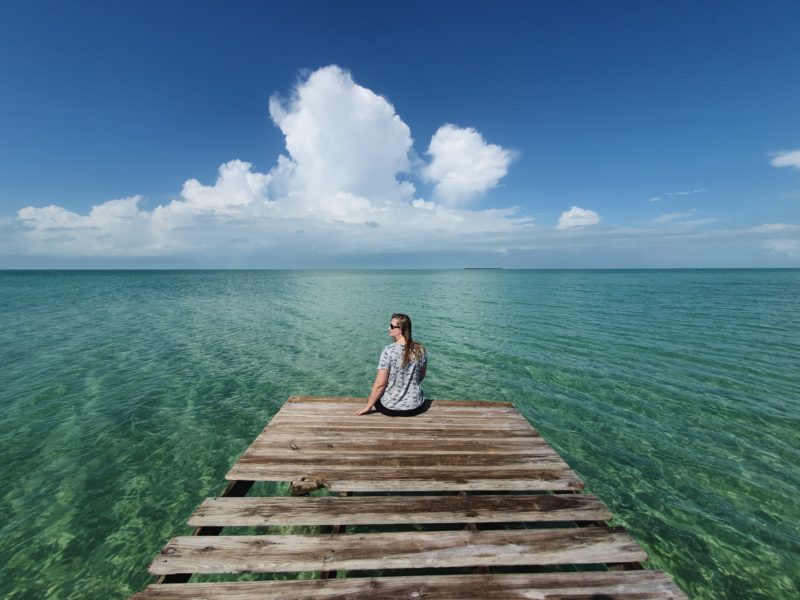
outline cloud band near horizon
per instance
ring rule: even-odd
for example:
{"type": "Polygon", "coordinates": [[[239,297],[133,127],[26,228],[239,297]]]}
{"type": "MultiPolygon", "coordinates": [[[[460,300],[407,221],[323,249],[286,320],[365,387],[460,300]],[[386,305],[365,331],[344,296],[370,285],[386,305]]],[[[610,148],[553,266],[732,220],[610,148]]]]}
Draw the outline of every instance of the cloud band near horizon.
{"type": "MultiPolygon", "coordinates": [[[[250,162],[236,159],[223,162],[213,185],[188,178],[177,197],[150,210],[143,209],[144,198],[139,195],[110,200],[92,207],[88,214],[78,214],[57,205],[21,208],[14,218],[0,221],[0,256],[145,257],[171,256],[204,257],[222,253],[241,256],[292,254],[299,246],[313,264],[313,256],[416,253],[423,252],[482,252],[496,255],[547,248],[564,248],[564,243],[589,245],[616,240],[623,247],[641,234],[658,235],[652,224],[672,222],[671,236],[675,234],[674,215],[665,216],[644,228],[608,227],[596,230],[602,219],[596,211],[574,205],[562,212],[555,227],[535,226],[533,217],[518,207],[478,209],[473,205],[502,182],[519,153],[487,141],[475,128],[444,124],[432,135],[424,160],[415,154],[412,132],[387,99],[356,83],[349,72],[335,65],[319,69],[298,83],[285,98],[274,94],[269,101],[269,115],[285,138],[285,150],[267,173],[256,172],[250,162]],[[413,180],[431,185],[430,198],[423,197],[413,180]]],[[[765,252],[796,258],[799,250],[785,230],[749,231],[749,236],[782,235],[759,243],[765,252]]],[[[797,166],[800,152],[778,154],[771,162],[776,166],[797,166]]]]}

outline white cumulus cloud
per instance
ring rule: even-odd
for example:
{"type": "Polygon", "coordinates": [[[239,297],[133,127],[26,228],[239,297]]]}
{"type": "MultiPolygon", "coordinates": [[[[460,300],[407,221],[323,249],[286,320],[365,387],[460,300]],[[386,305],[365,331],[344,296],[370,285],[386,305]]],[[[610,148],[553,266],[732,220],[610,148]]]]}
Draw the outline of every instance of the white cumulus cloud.
{"type": "MultiPolygon", "coordinates": [[[[474,211],[417,197],[413,184],[400,178],[413,170],[411,132],[388,100],[355,83],[350,73],[334,65],[317,70],[298,83],[286,98],[270,98],[270,115],[285,137],[286,149],[267,174],[256,171],[251,163],[233,159],[221,165],[214,183],[206,183],[194,178],[186,181],[176,198],[145,211],[141,196],[112,200],[93,207],[86,215],[56,205],[22,208],[13,223],[6,224],[5,248],[21,254],[75,256],[232,256],[243,253],[321,256],[332,253],[387,252],[474,249],[498,251],[514,240],[524,243],[533,227],[533,219],[514,208],[474,211]]],[[[454,130],[456,134],[468,134],[460,156],[484,174],[461,186],[462,193],[473,193],[495,184],[507,169],[508,152],[485,143],[475,130],[454,130]],[[479,164],[496,164],[488,170],[479,164]]],[[[442,160],[447,151],[433,155],[442,160]]]]}
{"type": "Polygon", "coordinates": [[[776,167],[789,167],[800,170],[800,150],[796,150],[792,151],[784,151],[773,154],[773,158],[771,160],[771,164],[776,167]]]}
{"type": "Polygon", "coordinates": [[[568,211],[564,211],[560,216],[557,228],[561,230],[579,228],[592,225],[599,223],[601,219],[597,212],[575,206],[572,206],[568,211]]]}
{"type": "Polygon", "coordinates": [[[514,158],[514,153],[497,145],[487,143],[474,128],[462,128],[449,124],[439,128],[433,136],[427,152],[431,159],[430,163],[423,168],[423,174],[427,180],[435,183],[434,196],[452,206],[469,200],[495,186],[507,173],[510,165],[514,158]]]}
{"type": "Polygon", "coordinates": [[[191,179],[185,182],[181,194],[184,202],[192,211],[225,214],[232,214],[257,201],[267,200],[266,191],[270,179],[269,175],[253,172],[251,164],[240,160],[233,160],[219,166],[219,175],[214,186],[205,186],[195,179],[191,179]]]}
{"type": "Polygon", "coordinates": [[[81,215],[58,206],[52,205],[40,208],[34,207],[26,207],[18,211],[17,220],[26,235],[31,253],[48,253],[53,254],[68,253],[82,255],[89,255],[99,253],[115,255],[124,254],[126,247],[138,247],[150,226],[150,214],[139,210],[138,204],[144,199],[137,195],[126,198],[111,200],[92,207],[87,215],[81,215]]]}
{"type": "Polygon", "coordinates": [[[411,171],[410,153],[413,142],[409,128],[396,113],[390,101],[353,82],[351,74],[335,65],[317,70],[297,86],[287,101],[275,95],[270,100],[270,115],[285,137],[288,156],[282,156],[272,174],[274,180],[271,187],[276,196],[292,196],[294,201],[316,210],[325,210],[342,216],[355,210],[362,210],[372,201],[411,201],[416,191],[411,183],[398,181],[397,175],[411,171]]]}

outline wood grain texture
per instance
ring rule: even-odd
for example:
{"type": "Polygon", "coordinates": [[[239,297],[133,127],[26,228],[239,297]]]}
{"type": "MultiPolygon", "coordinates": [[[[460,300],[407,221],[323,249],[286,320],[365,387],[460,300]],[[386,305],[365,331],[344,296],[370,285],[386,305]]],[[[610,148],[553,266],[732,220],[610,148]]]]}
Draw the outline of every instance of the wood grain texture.
{"type": "Polygon", "coordinates": [[[259,436],[257,440],[269,440],[271,436],[292,434],[297,437],[304,435],[308,437],[323,436],[331,434],[338,434],[348,437],[367,439],[371,439],[377,442],[384,439],[413,439],[417,436],[428,438],[433,437],[441,439],[456,438],[474,439],[476,438],[529,440],[537,435],[533,432],[520,429],[506,430],[465,428],[461,427],[442,427],[438,425],[426,426],[420,422],[415,421],[402,428],[379,427],[369,428],[358,426],[339,425],[334,422],[326,422],[322,420],[317,422],[310,422],[304,425],[281,426],[277,427],[269,426],[259,436]]]}
{"type": "Polygon", "coordinates": [[[355,470],[366,472],[388,468],[407,469],[412,471],[420,469],[440,469],[445,468],[452,471],[460,469],[489,468],[493,470],[535,468],[539,469],[570,468],[556,453],[497,455],[488,455],[460,453],[445,453],[396,454],[390,448],[383,452],[375,452],[371,457],[366,457],[362,454],[349,454],[334,452],[322,452],[311,455],[303,455],[298,453],[276,454],[269,451],[248,451],[238,459],[240,464],[255,464],[293,469],[301,469],[349,472],[355,470]]]}
{"type": "Polygon", "coordinates": [[[581,489],[583,484],[570,468],[511,404],[451,401],[435,401],[428,412],[412,418],[393,418],[378,414],[356,417],[350,411],[363,405],[365,398],[294,397],[289,399],[227,474],[225,479],[288,482],[316,482],[335,491],[523,491],[549,490],[560,491],[581,489]]]}
{"type": "Polygon", "coordinates": [[[224,528],[279,526],[367,526],[379,530],[401,525],[432,524],[437,531],[352,533],[337,535],[247,535],[175,537],[151,563],[150,573],[174,577],[181,573],[227,573],[463,568],[484,570],[474,575],[439,575],[282,581],[152,585],[134,599],[341,599],[345,598],[408,599],[465,599],[534,598],[552,600],[611,598],[622,600],[686,599],[665,573],[645,571],[609,572],[599,565],[621,563],[630,566],[646,560],[646,554],[626,532],[600,527],[568,527],[567,523],[599,523],[613,517],[596,496],[579,494],[519,494],[523,491],[580,491],[584,484],[512,404],[437,400],[425,414],[410,418],[392,418],[377,414],[354,418],[352,413],[365,404],[366,398],[291,397],[225,476],[228,480],[292,482],[291,490],[302,497],[218,497],[205,500],[188,522],[216,533],[224,528]],[[590,571],[528,574],[488,574],[491,566],[534,566],[548,571],[548,565],[589,565],[590,571]],[[309,497],[304,494],[324,486],[331,492],[429,492],[428,496],[309,497]],[[538,528],[480,530],[480,523],[542,523],[538,528]],[[468,529],[435,528],[436,524],[466,524],[468,529]],[[466,495],[466,491],[514,493],[466,495]],[[465,495],[441,495],[456,490],[465,495]]]}
{"type": "Polygon", "coordinates": [[[602,521],[612,518],[611,514],[598,498],[592,495],[571,494],[567,495],[435,496],[321,497],[290,498],[286,497],[253,498],[230,498],[218,497],[206,499],[190,518],[189,525],[200,527],[205,526],[341,525],[451,523],[541,522],[578,521],[602,521]]]}
{"type": "MultiPolygon", "coordinates": [[[[325,404],[346,405],[351,404],[356,406],[360,403],[365,404],[367,399],[366,397],[329,397],[307,396],[290,396],[284,405],[285,406],[293,404],[325,404]]],[[[475,408],[483,411],[489,407],[506,408],[514,408],[513,403],[501,401],[471,400],[459,400],[435,399],[432,404],[440,406],[448,406],[461,409],[466,408],[475,408]]]]}
{"type": "Polygon", "coordinates": [[[268,439],[255,441],[245,453],[250,454],[269,453],[273,455],[282,454],[314,455],[334,453],[338,455],[353,454],[369,454],[373,455],[389,452],[395,454],[459,454],[484,455],[508,455],[517,454],[558,455],[540,438],[532,438],[486,441],[473,437],[458,439],[438,439],[431,436],[420,439],[411,439],[401,436],[395,436],[391,439],[376,440],[366,437],[323,435],[311,438],[288,435],[272,435],[268,439]],[[400,439],[403,443],[397,444],[400,439]]]}
{"type": "Polygon", "coordinates": [[[150,566],[150,572],[155,575],[175,573],[221,573],[428,568],[468,567],[510,565],[594,564],[644,561],[648,556],[628,534],[609,531],[604,528],[573,528],[569,529],[412,532],[338,535],[228,536],[200,536],[172,538],[150,566]]]}
{"type": "Polygon", "coordinates": [[[380,469],[373,472],[355,472],[345,473],[318,469],[298,471],[285,470],[253,464],[237,463],[226,476],[227,479],[238,480],[290,482],[297,481],[319,481],[331,491],[342,492],[463,491],[568,491],[583,489],[583,482],[567,469],[506,469],[502,470],[478,469],[461,469],[456,472],[444,470],[418,470],[412,473],[407,469],[380,469]]]}
{"type": "Polygon", "coordinates": [[[452,478],[435,480],[416,480],[412,479],[375,481],[367,479],[359,480],[338,479],[326,482],[324,486],[331,492],[384,492],[388,493],[415,492],[463,491],[470,492],[519,492],[542,491],[563,491],[575,492],[583,489],[584,485],[581,481],[567,478],[546,480],[538,479],[498,479],[494,480],[477,478],[465,479],[452,478]]]}
{"type": "Polygon", "coordinates": [[[630,571],[626,572],[591,572],[569,573],[418,576],[323,580],[151,585],[144,592],[133,596],[132,600],[358,600],[529,600],[533,599],[562,600],[589,600],[594,597],[615,600],[687,600],[663,571],[630,571]]]}

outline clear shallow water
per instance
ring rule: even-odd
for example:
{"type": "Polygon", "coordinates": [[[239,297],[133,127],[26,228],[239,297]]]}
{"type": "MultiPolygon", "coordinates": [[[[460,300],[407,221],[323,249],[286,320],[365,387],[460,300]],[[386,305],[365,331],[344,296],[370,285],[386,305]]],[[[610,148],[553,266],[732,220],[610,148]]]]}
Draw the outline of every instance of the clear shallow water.
{"type": "Polygon", "coordinates": [[[431,361],[425,391],[434,398],[507,400],[515,403],[649,552],[651,567],[668,569],[691,598],[800,598],[800,271],[699,271],[429,271],[13,272],[0,272],[0,474],[0,598],[122,598],[148,584],[147,565],[169,536],[189,533],[185,520],[204,497],[221,492],[225,472],[290,394],[367,395],[391,312],[408,312],[415,321],[415,337],[427,345],[431,361]]]}

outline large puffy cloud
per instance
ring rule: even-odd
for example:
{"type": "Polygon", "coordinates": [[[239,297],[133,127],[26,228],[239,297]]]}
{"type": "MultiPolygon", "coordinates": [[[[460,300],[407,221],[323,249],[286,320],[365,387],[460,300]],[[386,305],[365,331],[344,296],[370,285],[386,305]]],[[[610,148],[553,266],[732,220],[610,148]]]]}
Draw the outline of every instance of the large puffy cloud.
{"type": "Polygon", "coordinates": [[[800,150],[795,150],[793,151],[785,151],[774,154],[770,164],[776,167],[791,167],[800,171],[800,150]]]}
{"type": "Polygon", "coordinates": [[[450,205],[455,205],[469,200],[495,186],[505,176],[514,157],[514,153],[495,144],[488,144],[476,130],[471,128],[461,128],[448,124],[439,128],[432,138],[428,150],[431,161],[423,170],[425,178],[435,184],[434,193],[435,197],[450,205]]]}
{"type": "Polygon", "coordinates": [[[597,212],[575,206],[572,206],[568,211],[564,211],[560,216],[557,228],[562,230],[579,228],[594,225],[600,222],[600,218],[597,212]]]}
{"type": "Polygon", "coordinates": [[[411,170],[410,153],[413,143],[410,130],[386,99],[355,83],[349,73],[336,66],[330,66],[318,70],[296,87],[290,99],[284,101],[274,95],[270,101],[270,115],[284,135],[289,156],[282,156],[273,172],[275,194],[292,196],[295,201],[318,210],[326,210],[342,216],[355,210],[362,210],[371,202],[412,200],[415,190],[411,183],[398,181],[397,175],[411,170]]]}

